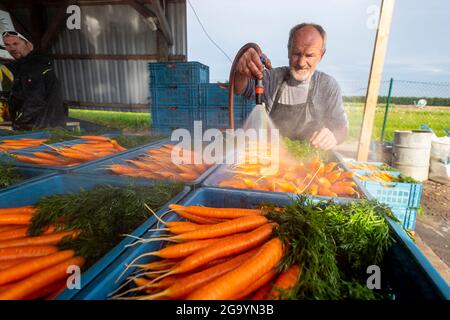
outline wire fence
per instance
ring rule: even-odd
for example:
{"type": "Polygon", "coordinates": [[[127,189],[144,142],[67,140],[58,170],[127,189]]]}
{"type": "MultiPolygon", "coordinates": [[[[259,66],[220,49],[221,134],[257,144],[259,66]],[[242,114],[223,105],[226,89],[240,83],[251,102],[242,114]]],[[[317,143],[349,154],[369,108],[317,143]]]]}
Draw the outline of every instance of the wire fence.
{"type": "MultiPolygon", "coordinates": [[[[390,103],[398,105],[409,105],[418,107],[435,106],[450,107],[450,82],[427,82],[391,79],[382,81],[380,85],[378,104],[386,104],[389,94],[390,96],[390,103]],[[389,93],[390,86],[392,91],[389,93]]],[[[344,102],[359,103],[364,103],[367,89],[367,87],[358,87],[358,82],[344,82],[342,83],[343,91],[343,96],[344,102]]]]}

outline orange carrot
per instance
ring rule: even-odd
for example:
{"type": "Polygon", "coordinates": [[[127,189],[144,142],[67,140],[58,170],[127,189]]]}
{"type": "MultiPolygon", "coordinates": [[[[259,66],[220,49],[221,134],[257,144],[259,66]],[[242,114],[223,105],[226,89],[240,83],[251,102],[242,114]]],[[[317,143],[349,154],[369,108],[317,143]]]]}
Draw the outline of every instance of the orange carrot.
{"type": "Polygon", "coordinates": [[[266,300],[269,293],[272,288],[272,284],[271,283],[267,283],[267,284],[263,286],[258,290],[255,293],[251,298],[251,300],[266,300]]]}
{"type": "Polygon", "coordinates": [[[23,280],[16,283],[7,290],[7,291],[0,293],[0,300],[17,300],[22,299],[54,282],[61,280],[67,277],[67,269],[73,265],[77,265],[81,267],[84,263],[84,259],[80,257],[75,257],[53,266],[49,268],[39,272],[23,280]]]}
{"type": "Polygon", "coordinates": [[[27,236],[28,228],[29,227],[20,227],[18,228],[17,228],[7,231],[0,232],[0,242],[5,240],[9,240],[26,237],[27,236]]]}
{"type": "Polygon", "coordinates": [[[18,214],[1,214],[0,217],[0,225],[27,225],[31,222],[32,216],[32,214],[24,213],[20,213],[18,214]]]}
{"type": "MultiPolygon", "coordinates": [[[[183,277],[176,281],[165,290],[151,296],[143,297],[145,299],[168,298],[175,299],[179,299],[184,297],[195,290],[201,287],[238,267],[247,260],[256,254],[257,249],[255,249],[237,256],[229,260],[206,269],[183,277]]],[[[143,287],[151,288],[155,284],[149,283],[143,287]]],[[[161,282],[167,279],[165,277],[161,282]]]]}
{"type": "Polygon", "coordinates": [[[233,297],[233,300],[239,300],[246,297],[267,284],[277,275],[275,268],[273,268],[258,279],[254,282],[247,288],[238,294],[237,296],[233,297]]]}
{"type": "Polygon", "coordinates": [[[204,286],[198,289],[187,296],[187,300],[220,300],[231,299],[239,295],[244,290],[260,278],[260,277],[276,267],[280,261],[283,255],[283,246],[281,240],[277,238],[274,238],[263,245],[257,253],[231,272],[229,272],[204,286]]]}
{"type": "Polygon", "coordinates": [[[335,193],[326,188],[321,187],[318,191],[318,195],[323,196],[337,197],[338,195],[335,193]]]}
{"type": "Polygon", "coordinates": [[[55,245],[59,243],[64,237],[70,237],[75,238],[79,233],[79,231],[69,231],[65,232],[60,232],[46,235],[31,237],[27,237],[18,239],[3,241],[0,242],[0,249],[3,248],[34,245],[55,245]]]}
{"type": "Polygon", "coordinates": [[[34,214],[37,210],[35,207],[31,206],[22,206],[24,207],[6,208],[0,208],[0,214],[34,214]]]}
{"type": "Polygon", "coordinates": [[[175,234],[179,234],[191,231],[197,230],[206,226],[207,225],[198,224],[190,222],[180,221],[176,221],[174,222],[168,222],[167,221],[166,226],[170,233],[175,234]]]}
{"type": "Polygon", "coordinates": [[[38,246],[35,245],[31,246],[16,247],[4,248],[0,248],[0,261],[17,259],[22,258],[31,258],[35,257],[44,256],[58,251],[58,248],[55,246],[38,246]]]}
{"type": "Polygon", "coordinates": [[[197,206],[183,206],[175,204],[170,204],[169,208],[177,212],[177,210],[182,210],[188,213],[194,214],[195,215],[202,216],[210,218],[219,218],[232,219],[252,215],[261,215],[262,213],[260,209],[249,209],[227,208],[217,208],[197,206]]]}
{"type": "Polygon", "coordinates": [[[165,238],[166,241],[185,241],[207,239],[216,238],[238,233],[243,232],[249,231],[257,228],[263,225],[268,223],[268,219],[261,215],[254,215],[250,216],[246,216],[223,222],[212,225],[206,226],[197,230],[180,234],[165,238]]]}
{"type": "Polygon", "coordinates": [[[301,268],[297,265],[291,265],[286,271],[281,273],[279,277],[274,281],[273,287],[269,295],[269,299],[279,299],[281,295],[289,294],[291,290],[295,287],[301,274],[301,268]]]}
{"type": "Polygon", "coordinates": [[[183,260],[162,277],[169,276],[167,275],[189,272],[206,264],[217,259],[244,252],[259,246],[270,238],[272,234],[273,224],[266,224],[253,231],[246,233],[234,235],[222,239],[211,245],[192,254],[183,260]]]}
{"type": "Polygon", "coordinates": [[[156,256],[167,259],[171,259],[182,258],[187,256],[195,252],[205,248],[220,240],[220,238],[213,238],[215,239],[197,240],[191,241],[174,245],[168,246],[162,249],[148,253],[147,253],[142,256],[152,256],[150,255],[156,256]]]}
{"type": "Polygon", "coordinates": [[[223,219],[218,219],[202,217],[180,210],[176,213],[180,216],[192,222],[194,222],[200,224],[215,224],[226,221],[223,219]]]}
{"type": "Polygon", "coordinates": [[[337,163],[335,162],[330,162],[325,166],[324,171],[324,173],[328,173],[332,172],[332,170],[336,167],[337,163]]]}
{"type": "Polygon", "coordinates": [[[42,257],[38,257],[9,268],[0,271],[0,285],[1,285],[21,280],[35,273],[57,264],[66,260],[74,256],[74,251],[70,250],[67,250],[58,252],[42,257]]]}
{"type": "Polygon", "coordinates": [[[19,259],[4,260],[0,260],[0,270],[6,269],[12,266],[20,264],[31,259],[32,258],[17,258],[19,259]]]}

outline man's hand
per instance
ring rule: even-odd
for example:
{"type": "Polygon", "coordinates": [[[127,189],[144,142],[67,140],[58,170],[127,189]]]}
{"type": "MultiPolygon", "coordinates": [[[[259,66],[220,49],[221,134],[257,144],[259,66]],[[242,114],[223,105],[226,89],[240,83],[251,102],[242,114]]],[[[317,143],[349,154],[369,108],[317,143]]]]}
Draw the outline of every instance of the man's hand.
{"type": "MultiPolygon", "coordinates": [[[[236,66],[236,70],[239,74],[248,78],[252,78],[263,79],[263,71],[262,73],[264,67],[256,50],[250,47],[241,57],[238,62],[236,66]]],[[[266,62],[265,67],[269,69],[273,68],[270,61],[265,54],[262,54],[266,62]]]]}
{"type": "Polygon", "coordinates": [[[319,148],[325,150],[329,150],[336,146],[337,144],[337,140],[334,134],[327,128],[322,128],[321,130],[314,132],[310,140],[310,142],[314,147],[319,148]]]}

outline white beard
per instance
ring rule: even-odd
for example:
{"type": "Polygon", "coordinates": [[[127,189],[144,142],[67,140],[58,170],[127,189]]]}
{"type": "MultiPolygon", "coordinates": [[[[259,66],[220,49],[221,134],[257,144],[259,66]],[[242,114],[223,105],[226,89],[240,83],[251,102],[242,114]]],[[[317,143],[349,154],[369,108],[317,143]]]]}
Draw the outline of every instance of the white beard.
{"type": "Polygon", "coordinates": [[[301,74],[293,68],[290,68],[290,73],[293,78],[298,81],[304,81],[309,79],[311,75],[311,71],[306,72],[301,74]]]}

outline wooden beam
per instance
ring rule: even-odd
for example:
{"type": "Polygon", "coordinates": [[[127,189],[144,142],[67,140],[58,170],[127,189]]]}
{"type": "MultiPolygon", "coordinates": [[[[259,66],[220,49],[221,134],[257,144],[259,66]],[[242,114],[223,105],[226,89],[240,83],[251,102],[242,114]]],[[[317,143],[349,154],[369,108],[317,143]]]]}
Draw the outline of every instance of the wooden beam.
{"type": "Polygon", "coordinates": [[[67,16],[66,13],[67,8],[72,1],[61,1],[63,2],[60,7],[59,7],[55,17],[53,18],[51,23],[45,33],[42,37],[41,42],[41,50],[45,52],[49,47],[51,42],[57,35],[60,30],[61,30],[67,16]]]}
{"type": "Polygon", "coordinates": [[[127,0],[127,3],[132,7],[146,19],[153,18],[155,15],[158,20],[158,27],[161,31],[168,45],[173,45],[173,38],[171,30],[164,13],[158,1],[153,1],[149,8],[144,4],[136,0],[127,0]]]}
{"type": "Polygon", "coordinates": [[[384,61],[389,38],[389,34],[392,18],[394,8],[395,0],[382,0],[380,15],[379,21],[372,58],[372,62],[366,96],[366,100],[362,125],[357,155],[357,161],[367,161],[375,116],[376,109],[384,61]]]}
{"type": "MultiPolygon", "coordinates": [[[[141,54],[123,55],[101,54],[49,54],[49,56],[56,60],[141,60],[148,61],[150,60],[159,61],[159,54],[141,54]]],[[[187,56],[183,55],[170,55],[167,59],[174,61],[185,61],[187,56]]]]}
{"type": "Polygon", "coordinates": [[[164,11],[160,4],[159,0],[154,0],[150,6],[151,9],[155,14],[158,20],[158,23],[161,31],[166,40],[168,45],[171,46],[173,45],[173,38],[170,26],[167,19],[164,11]]]}

